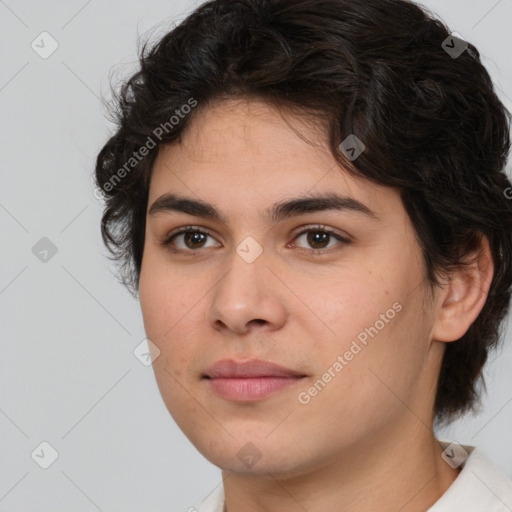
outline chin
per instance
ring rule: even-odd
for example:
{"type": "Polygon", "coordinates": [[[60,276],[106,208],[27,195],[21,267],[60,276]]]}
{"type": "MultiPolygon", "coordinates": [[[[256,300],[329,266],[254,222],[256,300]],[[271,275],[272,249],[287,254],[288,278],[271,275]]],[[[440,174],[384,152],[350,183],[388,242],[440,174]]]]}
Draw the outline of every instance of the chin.
{"type": "Polygon", "coordinates": [[[310,470],[312,461],[303,459],[304,455],[302,450],[297,453],[296,441],[292,441],[293,445],[287,446],[283,439],[277,437],[273,439],[264,439],[259,440],[252,436],[248,435],[236,437],[230,437],[227,433],[221,442],[219,439],[211,440],[202,439],[200,443],[194,443],[195,447],[209,462],[223,470],[241,474],[264,475],[272,474],[292,477],[306,473],[310,470]]]}

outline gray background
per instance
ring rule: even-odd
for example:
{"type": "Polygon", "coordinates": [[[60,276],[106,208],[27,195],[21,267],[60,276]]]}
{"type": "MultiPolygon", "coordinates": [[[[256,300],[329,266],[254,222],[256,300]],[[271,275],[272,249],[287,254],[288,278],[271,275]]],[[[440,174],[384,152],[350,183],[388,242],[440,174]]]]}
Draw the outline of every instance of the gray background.
{"type": "MultiPolygon", "coordinates": [[[[132,353],[145,337],[139,305],[115,279],[99,234],[101,205],[93,194],[92,172],[96,156],[112,126],[106,121],[99,97],[109,95],[110,72],[123,77],[136,66],[137,39],[157,25],[153,37],[160,36],[199,2],[74,0],[66,2],[0,1],[1,65],[0,69],[1,145],[0,221],[3,245],[0,280],[2,347],[0,374],[0,426],[1,432],[0,511],[179,511],[195,505],[221,482],[220,471],[200,455],[173,422],[160,397],[151,368],[144,366],[132,353]],[[45,60],[30,45],[45,30],[58,42],[58,49],[45,60]],[[45,236],[58,250],[43,263],[31,250],[45,236]],[[58,458],[47,470],[38,466],[52,455],[40,442],[47,441],[58,453],[58,458]]],[[[512,109],[512,62],[510,58],[512,0],[430,0],[423,3],[441,15],[454,31],[478,46],[508,108],[512,109]]],[[[486,371],[489,393],[478,416],[460,421],[437,437],[478,446],[512,478],[512,447],[510,441],[512,418],[512,346],[509,320],[507,348],[493,357],[486,371]]],[[[45,39],[45,50],[50,48],[50,39],[45,39]]]]}

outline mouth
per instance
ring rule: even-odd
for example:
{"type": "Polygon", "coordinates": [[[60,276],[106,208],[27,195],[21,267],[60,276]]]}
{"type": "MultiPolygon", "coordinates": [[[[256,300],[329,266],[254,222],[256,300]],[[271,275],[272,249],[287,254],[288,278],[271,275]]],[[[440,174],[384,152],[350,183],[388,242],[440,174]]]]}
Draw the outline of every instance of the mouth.
{"type": "Polygon", "coordinates": [[[226,400],[242,402],[252,402],[261,400],[280,391],[287,389],[295,385],[307,377],[303,373],[284,367],[268,361],[254,360],[239,362],[232,360],[223,360],[217,362],[202,375],[214,393],[226,400]]]}

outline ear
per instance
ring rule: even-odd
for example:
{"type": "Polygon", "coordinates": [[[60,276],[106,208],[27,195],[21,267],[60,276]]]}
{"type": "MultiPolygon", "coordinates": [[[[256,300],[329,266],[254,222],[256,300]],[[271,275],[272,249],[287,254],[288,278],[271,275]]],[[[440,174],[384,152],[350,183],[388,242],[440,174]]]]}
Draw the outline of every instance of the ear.
{"type": "Polygon", "coordinates": [[[448,342],[458,340],[464,335],[480,313],[486,301],[494,272],[494,266],[488,240],[485,236],[481,234],[480,246],[468,255],[466,260],[469,264],[451,273],[448,283],[444,285],[437,301],[438,305],[436,319],[433,328],[432,336],[434,341],[448,342]]]}

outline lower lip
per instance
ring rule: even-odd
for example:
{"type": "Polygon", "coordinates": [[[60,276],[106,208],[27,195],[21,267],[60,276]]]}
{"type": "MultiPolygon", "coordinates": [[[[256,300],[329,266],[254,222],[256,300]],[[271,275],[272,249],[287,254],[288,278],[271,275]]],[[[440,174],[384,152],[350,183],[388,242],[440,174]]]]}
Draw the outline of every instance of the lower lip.
{"type": "Polygon", "coordinates": [[[225,399],[235,401],[256,401],[267,397],[276,392],[292,386],[304,378],[302,377],[256,377],[252,378],[219,378],[207,379],[214,392],[225,399]]]}

